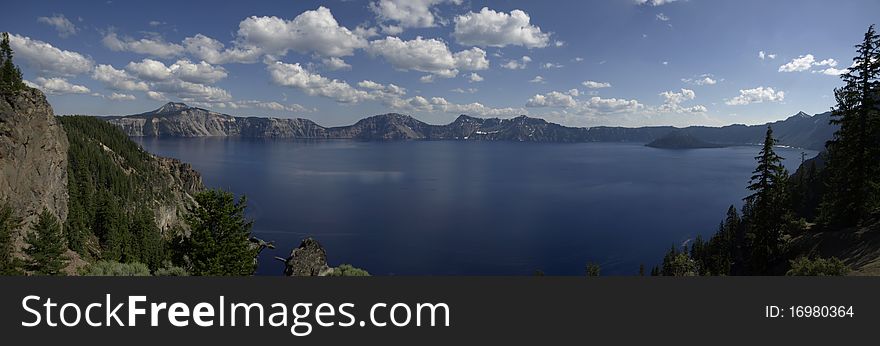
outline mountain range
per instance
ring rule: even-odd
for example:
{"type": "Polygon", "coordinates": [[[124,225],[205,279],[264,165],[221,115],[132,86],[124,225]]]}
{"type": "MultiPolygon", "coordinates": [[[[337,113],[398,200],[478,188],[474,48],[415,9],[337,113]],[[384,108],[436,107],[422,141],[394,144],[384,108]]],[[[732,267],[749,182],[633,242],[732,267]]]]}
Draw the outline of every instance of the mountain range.
{"type": "Polygon", "coordinates": [[[829,124],[830,112],[811,115],[801,112],[783,120],[761,125],[731,125],[720,127],[694,126],[679,128],[668,126],[658,126],[634,128],[601,126],[597,127],[570,127],[523,115],[507,119],[474,117],[461,115],[447,125],[431,125],[404,114],[390,113],[367,117],[349,126],[325,127],[307,119],[296,118],[246,117],[233,116],[179,103],[170,102],[155,110],[135,115],[102,117],[107,121],[119,127],[129,136],[164,137],[191,137],[216,136],[268,138],[319,139],[351,139],[369,141],[394,140],[475,140],[541,142],[623,142],[648,143],[675,132],[680,132],[701,141],[722,145],[751,145],[763,142],[767,124],[772,126],[780,145],[817,150],[822,150],[827,140],[831,139],[836,128],[829,124]]]}

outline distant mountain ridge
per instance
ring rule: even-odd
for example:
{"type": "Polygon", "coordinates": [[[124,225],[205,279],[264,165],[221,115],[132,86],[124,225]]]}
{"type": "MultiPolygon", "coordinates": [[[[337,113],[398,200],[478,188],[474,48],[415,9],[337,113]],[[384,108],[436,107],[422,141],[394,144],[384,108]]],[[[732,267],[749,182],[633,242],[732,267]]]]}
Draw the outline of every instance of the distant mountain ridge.
{"type": "MultiPolygon", "coordinates": [[[[164,105],[156,110],[135,115],[104,117],[106,121],[119,127],[130,136],[163,137],[187,137],[220,136],[266,138],[321,139],[351,139],[371,141],[386,140],[476,140],[542,142],[623,142],[648,143],[663,137],[674,131],[681,131],[698,140],[722,145],[750,145],[762,142],[767,125],[732,125],[721,127],[691,126],[684,128],[661,126],[633,128],[600,126],[587,128],[563,126],[540,119],[523,116],[507,119],[474,117],[461,115],[448,125],[431,125],[404,114],[393,113],[371,116],[348,126],[324,127],[310,120],[301,118],[287,119],[263,117],[238,117],[173,102],[164,105]]],[[[831,139],[836,128],[829,124],[830,112],[823,113],[811,116],[801,112],[784,120],[771,123],[781,145],[817,150],[824,148],[825,142],[831,139]]]]}

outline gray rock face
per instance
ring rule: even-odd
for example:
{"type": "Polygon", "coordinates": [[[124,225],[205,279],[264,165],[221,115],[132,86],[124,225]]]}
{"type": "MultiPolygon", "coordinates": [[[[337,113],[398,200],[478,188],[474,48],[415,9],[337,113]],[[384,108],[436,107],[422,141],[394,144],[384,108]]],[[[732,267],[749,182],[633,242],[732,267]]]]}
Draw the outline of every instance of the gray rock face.
{"type": "MultiPolygon", "coordinates": [[[[44,207],[59,218],[62,222],[66,219],[68,210],[67,177],[67,161],[68,141],[65,132],[54,116],[54,112],[42,92],[35,89],[25,90],[0,94],[0,202],[8,203],[25,220],[22,229],[27,229],[44,207]]],[[[15,243],[19,247],[24,244],[21,230],[15,236],[15,243]]]]}
{"type": "Polygon", "coordinates": [[[284,274],[288,276],[325,276],[332,270],[327,266],[326,253],[324,249],[317,241],[310,237],[303,240],[298,248],[295,248],[285,262],[285,267],[284,274]]]}
{"type": "MultiPolygon", "coordinates": [[[[448,125],[434,125],[425,123],[407,115],[392,113],[365,118],[352,125],[335,127],[324,127],[306,119],[285,119],[261,117],[236,117],[178,103],[169,103],[156,110],[142,114],[119,117],[105,117],[107,121],[118,126],[130,136],[179,137],[228,136],[267,138],[322,139],[350,139],[370,141],[397,140],[466,140],[544,142],[624,142],[647,143],[661,138],[679,129],[669,126],[631,128],[619,127],[568,127],[540,119],[523,116],[508,119],[490,118],[478,118],[462,115],[448,125]]],[[[771,123],[780,144],[784,145],[821,150],[837,128],[828,123],[830,112],[810,116],[801,112],[787,119],[771,123]]],[[[691,126],[684,129],[695,138],[702,141],[727,145],[750,145],[762,143],[766,125],[731,125],[722,127],[691,126]]]]}

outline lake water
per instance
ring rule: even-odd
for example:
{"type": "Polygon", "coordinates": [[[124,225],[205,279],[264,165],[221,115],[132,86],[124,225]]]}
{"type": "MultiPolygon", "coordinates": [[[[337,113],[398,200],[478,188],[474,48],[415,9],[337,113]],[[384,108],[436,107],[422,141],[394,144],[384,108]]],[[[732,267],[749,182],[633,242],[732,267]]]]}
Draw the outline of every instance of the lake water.
{"type": "MultiPolygon", "coordinates": [[[[678,244],[699,234],[712,235],[730,204],[740,205],[759,147],[682,150],[655,149],[636,144],[606,143],[561,144],[534,143],[429,141],[401,142],[309,141],[209,138],[163,139],[136,139],[149,152],[186,161],[200,171],[207,186],[229,190],[249,197],[248,215],[255,220],[254,235],[277,242],[278,249],[264,251],[257,274],[278,276],[284,267],[274,256],[285,257],[305,236],[313,236],[325,246],[331,266],[347,262],[378,275],[530,275],[539,269],[550,275],[583,275],[586,262],[600,262],[603,275],[635,275],[641,262],[648,268],[657,264],[671,244],[678,244]]],[[[778,149],[790,171],[797,168],[803,149],[778,149]]]]}

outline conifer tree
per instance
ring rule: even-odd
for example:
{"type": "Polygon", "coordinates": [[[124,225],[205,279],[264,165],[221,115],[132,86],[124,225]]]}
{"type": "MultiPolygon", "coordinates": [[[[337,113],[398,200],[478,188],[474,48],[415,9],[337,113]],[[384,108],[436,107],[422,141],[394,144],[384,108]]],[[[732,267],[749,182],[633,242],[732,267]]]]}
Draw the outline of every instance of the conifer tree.
{"type": "Polygon", "coordinates": [[[7,205],[0,205],[0,276],[22,275],[21,265],[20,261],[15,255],[12,234],[13,230],[19,226],[20,220],[15,216],[12,208],[7,205]]]}
{"type": "Polygon", "coordinates": [[[190,235],[183,240],[181,251],[188,257],[193,275],[225,276],[232,275],[251,275],[255,269],[254,259],[258,252],[250,244],[252,221],[246,219],[244,213],[246,206],[246,198],[242,197],[237,201],[232,193],[219,190],[211,190],[200,193],[195,196],[197,206],[191,209],[186,220],[191,230],[190,235]]]}
{"type": "Polygon", "coordinates": [[[781,248],[782,235],[786,232],[791,218],[787,189],[788,172],[783,166],[781,157],[775,153],[774,148],[776,141],[773,137],[772,127],[768,126],[764,143],[759,155],[754,158],[759,162],[747,187],[753,193],[744,199],[750,213],[746,216],[747,228],[746,240],[750,251],[749,255],[751,264],[750,268],[751,274],[767,274],[771,264],[776,260],[781,248]]]}
{"type": "Polygon", "coordinates": [[[26,237],[26,242],[30,245],[24,250],[29,259],[28,264],[28,270],[37,275],[62,275],[62,269],[68,264],[64,254],[64,238],[57,218],[52,214],[48,210],[44,209],[33,226],[31,231],[26,237]]]}
{"type": "Polygon", "coordinates": [[[3,32],[0,41],[0,90],[6,91],[23,89],[25,86],[22,79],[22,75],[20,69],[13,63],[13,51],[10,45],[8,32],[3,32]]]}
{"type": "Polygon", "coordinates": [[[871,25],[865,34],[862,42],[856,46],[857,55],[853,60],[853,66],[840,77],[846,83],[843,87],[835,89],[836,106],[832,110],[832,124],[840,125],[833,139],[828,142],[828,171],[827,190],[820,210],[820,219],[825,225],[852,226],[867,218],[880,207],[880,109],[880,37],[871,25]]]}

